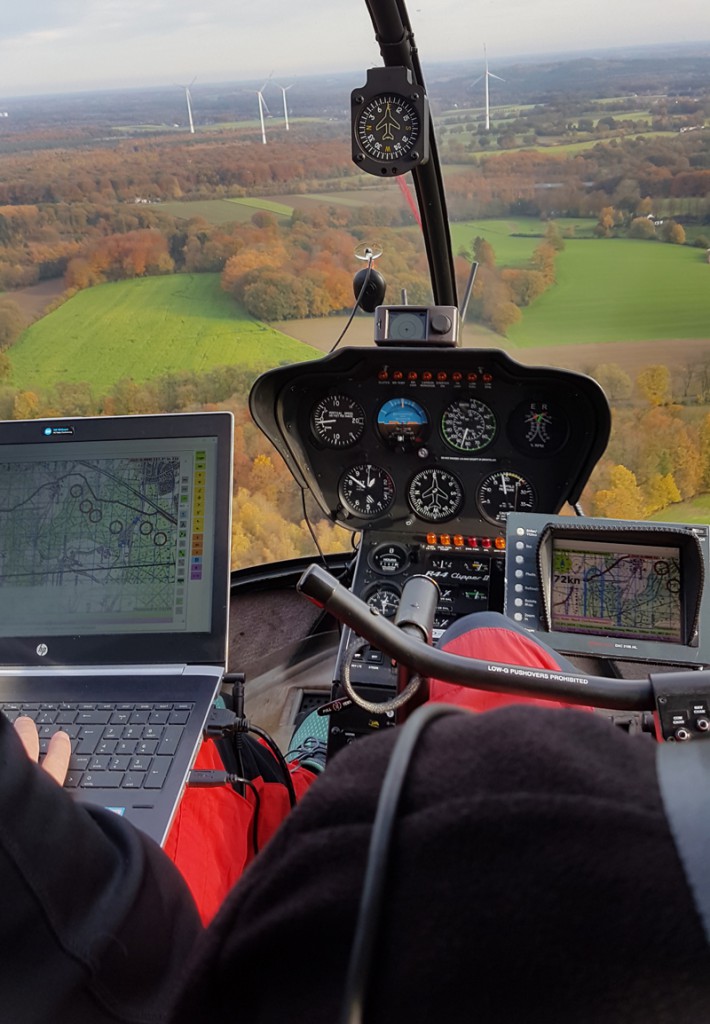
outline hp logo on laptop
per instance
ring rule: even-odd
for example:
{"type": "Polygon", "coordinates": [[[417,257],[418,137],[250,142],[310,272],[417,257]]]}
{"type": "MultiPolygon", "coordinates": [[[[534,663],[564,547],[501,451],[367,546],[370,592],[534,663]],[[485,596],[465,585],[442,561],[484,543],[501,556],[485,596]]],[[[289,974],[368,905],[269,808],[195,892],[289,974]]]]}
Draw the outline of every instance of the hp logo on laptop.
{"type": "Polygon", "coordinates": [[[45,643],[41,643],[36,647],[36,652],[39,657],[43,657],[47,655],[48,651],[48,647],[45,643]]]}

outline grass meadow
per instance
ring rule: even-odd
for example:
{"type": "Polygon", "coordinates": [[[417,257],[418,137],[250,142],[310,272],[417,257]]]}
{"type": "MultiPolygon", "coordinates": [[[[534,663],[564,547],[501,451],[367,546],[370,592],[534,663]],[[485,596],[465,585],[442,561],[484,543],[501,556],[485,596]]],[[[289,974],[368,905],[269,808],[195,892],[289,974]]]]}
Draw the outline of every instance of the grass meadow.
{"type": "Polygon", "coordinates": [[[86,381],[100,393],[124,377],[139,382],[164,374],[183,371],[203,372],[217,366],[234,364],[259,370],[285,362],[301,361],[316,356],[314,349],[283,334],[244,313],[220,288],[218,274],[153,277],[101,285],[83,291],[27,329],[10,351],[12,385],[25,390],[47,388],[59,380],[73,382],[86,381]]]}
{"type": "MultiPolygon", "coordinates": [[[[595,344],[602,342],[627,342],[663,339],[710,339],[710,267],[701,248],[630,239],[600,239],[593,237],[594,220],[561,218],[555,221],[563,235],[574,232],[574,237],[565,237],[565,249],[558,253],[556,264],[557,283],[523,311],[522,320],[508,331],[508,339],[516,347],[595,344]]],[[[455,253],[463,246],[470,250],[476,235],[482,236],[493,246],[498,266],[525,267],[544,235],[545,224],[537,218],[515,218],[461,222],[450,226],[455,253]]]]}
{"type": "Polygon", "coordinates": [[[670,522],[675,522],[687,524],[698,524],[707,525],[710,521],[710,493],[705,493],[696,496],[692,499],[671,505],[649,517],[651,521],[670,522]]]}
{"type": "MultiPolygon", "coordinates": [[[[463,246],[471,251],[475,236],[482,236],[494,247],[497,265],[511,267],[527,265],[534,250],[544,239],[546,223],[537,218],[526,217],[457,222],[450,225],[453,249],[455,253],[463,246]]],[[[593,238],[596,220],[577,218],[556,218],[554,222],[563,235],[572,234],[578,238],[593,238]]]]}
{"type": "Polygon", "coordinates": [[[264,199],[215,199],[206,200],[172,201],[161,203],[160,209],[175,217],[185,218],[200,217],[212,224],[219,225],[231,223],[249,223],[257,210],[266,210],[273,213],[280,219],[289,219],[293,208],[264,199]]]}
{"type": "Polygon", "coordinates": [[[509,330],[509,339],[519,346],[553,345],[661,339],[702,339],[710,337],[710,267],[700,249],[629,239],[570,239],[556,259],[557,283],[523,311],[523,320],[509,330]]]}

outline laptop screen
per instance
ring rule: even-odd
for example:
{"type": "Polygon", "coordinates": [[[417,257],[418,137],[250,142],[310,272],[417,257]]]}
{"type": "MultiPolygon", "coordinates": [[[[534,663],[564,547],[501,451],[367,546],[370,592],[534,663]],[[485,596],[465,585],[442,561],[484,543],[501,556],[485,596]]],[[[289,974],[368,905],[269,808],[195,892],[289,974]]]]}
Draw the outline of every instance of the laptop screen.
{"type": "Polygon", "coordinates": [[[24,652],[20,663],[98,663],[106,658],[120,662],[151,663],[202,660],[215,632],[223,659],[226,628],[224,621],[229,569],[229,513],[231,489],[231,415],[224,413],[209,413],[6,423],[0,426],[0,660],[6,662],[7,647],[24,652]]]}

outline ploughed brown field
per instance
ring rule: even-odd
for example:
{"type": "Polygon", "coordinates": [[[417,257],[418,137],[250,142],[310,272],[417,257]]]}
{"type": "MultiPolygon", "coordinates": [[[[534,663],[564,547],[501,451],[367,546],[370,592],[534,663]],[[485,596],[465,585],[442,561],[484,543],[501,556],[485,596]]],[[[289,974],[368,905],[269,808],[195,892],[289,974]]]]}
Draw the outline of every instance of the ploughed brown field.
{"type": "MultiPolygon", "coordinates": [[[[588,373],[601,363],[616,363],[632,377],[645,366],[659,364],[671,367],[697,362],[710,355],[710,339],[657,340],[573,345],[530,347],[517,347],[504,338],[476,325],[467,324],[463,338],[463,347],[474,347],[504,349],[516,361],[529,365],[555,366],[588,373]]],[[[346,322],[345,317],[329,317],[320,319],[293,320],[274,323],[274,327],[325,352],[331,348],[346,322]]],[[[340,346],[368,346],[372,344],[373,328],[372,317],[357,316],[340,346]]]]}

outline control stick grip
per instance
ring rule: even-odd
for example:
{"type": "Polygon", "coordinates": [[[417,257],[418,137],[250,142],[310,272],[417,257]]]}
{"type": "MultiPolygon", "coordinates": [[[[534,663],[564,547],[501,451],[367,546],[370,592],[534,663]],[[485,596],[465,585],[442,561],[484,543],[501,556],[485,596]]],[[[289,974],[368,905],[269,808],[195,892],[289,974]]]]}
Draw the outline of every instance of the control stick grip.
{"type": "Polygon", "coordinates": [[[394,621],[395,625],[407,633],[416,637],[426,643],[431,643],[434,619],[440,594],[439,586],[434,579],[423,575],[417,575],[410,578],[406,583],[403,589],[394,621]]]}

